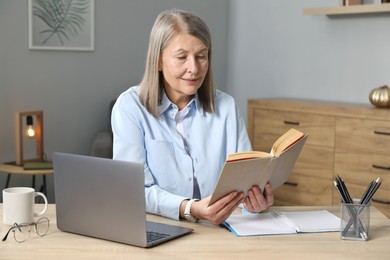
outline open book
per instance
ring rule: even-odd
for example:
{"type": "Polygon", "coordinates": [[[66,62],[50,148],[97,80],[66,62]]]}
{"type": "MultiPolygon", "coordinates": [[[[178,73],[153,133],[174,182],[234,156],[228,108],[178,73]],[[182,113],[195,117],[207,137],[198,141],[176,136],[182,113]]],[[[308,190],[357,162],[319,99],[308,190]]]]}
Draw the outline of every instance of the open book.
{"type": "Polygon", "coordinates": [[[295,129],[292,128],[276,140],[269,153],[257,151],[242,152],[229,155],[226,161],[213,192],[209,205],[210,205],[232,191],[246,192],[256,184],[262,191],[265,185],[270,182],[274,190],[287,181],[303,146],[308,136],[295,129]]]}
{"type": "Polygon", "coordinates": [[[255,214],[239,214],[231,215],[223,224],[237,236],[246,236],[269,235],[285,234],[329,232],[338,231],[340,230],[340,218],[325,210],[319,210],[315,211],[285,212],[271,212],[255,214]]]}

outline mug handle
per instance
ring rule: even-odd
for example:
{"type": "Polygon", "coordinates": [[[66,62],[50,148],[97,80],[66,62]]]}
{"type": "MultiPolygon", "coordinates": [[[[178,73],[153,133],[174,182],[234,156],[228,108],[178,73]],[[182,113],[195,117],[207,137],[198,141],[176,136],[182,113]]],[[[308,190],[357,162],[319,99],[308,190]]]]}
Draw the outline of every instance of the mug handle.
{"type": "Polygon", "coordinates": [[[39,192],[35,192],[34,195],[34,197],[39,196],[40,196],[44,199],[45,203],[44,209],[40,212],[36,213],[38,212],[34,212],[34,217],[37,217],[42,215],[46,212],[48,204],[47,198],[46,197],[43,193],[39,192]]]}

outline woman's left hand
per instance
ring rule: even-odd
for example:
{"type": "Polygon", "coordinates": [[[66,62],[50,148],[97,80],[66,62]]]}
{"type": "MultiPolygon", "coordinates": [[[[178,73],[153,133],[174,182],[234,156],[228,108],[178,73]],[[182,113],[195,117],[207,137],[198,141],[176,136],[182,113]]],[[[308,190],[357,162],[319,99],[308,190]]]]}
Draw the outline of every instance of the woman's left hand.
{"type": "Polygon", "coordinates": [[[244,200],[244,205],[245,207],[248,211],[257,213],[265,210],[274,203],[274,199],[271,184],[269,182],[264,188],[264,189],[263,193],[258,186],[254,186],[248,191],[247,196],[244,200]]]}

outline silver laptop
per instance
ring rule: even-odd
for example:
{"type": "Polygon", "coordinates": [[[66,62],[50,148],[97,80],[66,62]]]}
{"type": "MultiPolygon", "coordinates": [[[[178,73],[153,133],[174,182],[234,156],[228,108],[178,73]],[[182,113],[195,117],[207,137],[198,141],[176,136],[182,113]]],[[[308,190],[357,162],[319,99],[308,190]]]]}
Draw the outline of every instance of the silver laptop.
{"type": "Polygon", "coordinates": [[[57,225],[59,230],[108,240],[143,247],[150,247],[187,234],[191,233],[192,229],[146,221],[146,212],[144,184],[144,170],[141,164],[123,161],[54,152],[53,157],[57,225]]]}

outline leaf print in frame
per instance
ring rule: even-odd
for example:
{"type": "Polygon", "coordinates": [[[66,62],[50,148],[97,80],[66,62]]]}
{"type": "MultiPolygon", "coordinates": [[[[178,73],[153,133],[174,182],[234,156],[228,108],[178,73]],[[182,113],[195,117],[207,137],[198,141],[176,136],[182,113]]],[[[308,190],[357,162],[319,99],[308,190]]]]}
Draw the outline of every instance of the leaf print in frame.
{"type": "Polygon", "coordinates": [[[29,28],[29,48],[41,50],[65,50],[94,51],[94,0],[28,0],[29,28]]]}

